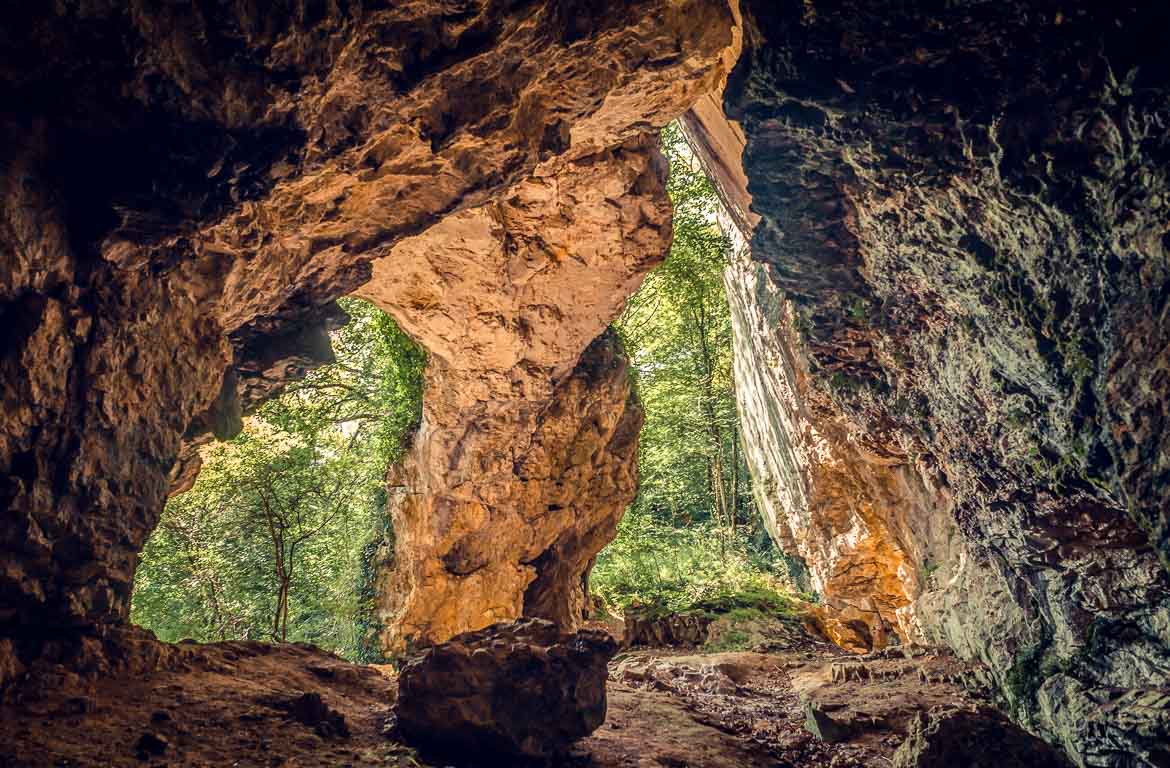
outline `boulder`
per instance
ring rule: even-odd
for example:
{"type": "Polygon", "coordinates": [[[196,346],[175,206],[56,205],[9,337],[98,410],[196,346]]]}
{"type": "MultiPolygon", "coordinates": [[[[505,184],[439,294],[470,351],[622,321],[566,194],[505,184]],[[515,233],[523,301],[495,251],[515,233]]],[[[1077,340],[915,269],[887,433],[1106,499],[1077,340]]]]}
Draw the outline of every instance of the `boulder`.
{"type": "Polygon", "coordinates": [[[628,647],[642,646],[655,647],[696,647],[702,645],[708,639],[708,628],[713,619],[703,614],[680,614],[676,613],[663,615],[637,608],[629,608],[624,615],[624,645],[628,647]]]}
{"type": "Polygon", "coordinates": [[[996,710],[983,706],[969,707],[936,707],[925,717],[919,717],[912,723],[907,738],[894,755],[894,768],[1066,768],[1069,764],[1063,756],[1046,743],[1012,723],[996,710]]]}
{"type": "Polygon", "coordinates": [[[454,757],[468,754],[544,758],[562,753],[575,741],[597,729],[605,719],[607,664],[618,646],[607,633],[595,629],[563,634],[554,623],[538,619],[522,619],[455,636],[450,641],[430,647],[409,659],[400,672],[397,711],[398,727],[405,740],[421,748],[454,757]]]}

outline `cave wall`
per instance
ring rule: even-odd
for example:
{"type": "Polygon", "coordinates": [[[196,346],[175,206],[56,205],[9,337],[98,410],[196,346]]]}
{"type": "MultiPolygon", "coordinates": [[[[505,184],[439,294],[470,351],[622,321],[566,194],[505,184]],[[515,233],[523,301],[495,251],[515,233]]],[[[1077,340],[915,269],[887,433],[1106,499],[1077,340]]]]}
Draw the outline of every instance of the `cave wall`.
{"type": "MultiPolygon", "coordinates": [[[[136,560],[169,491],[181,490],[198,472],[193,445],[238,431],[241,415],[310,367],[330,359],[327,332],[342,319],[333,301],[367,283],[398,244],[468,210],[486,207],[534,177],[556,186],[558,169],[627,156],[618,178],[648,187],[612,202],[624,227],[650,226],[649,240],[622,240],[622,291],[637,287],[628,263],[651,264],[668,227],[651,153],[637,142],[724,79],[733,59],[731,10],[719,1],[602,3],[496,1],[362,5],[345,2],[127,3],[96,1],[83,4],[9,4],[0,27],[0,168],[0,317],[6,330],[0,353],[0,499],[0,636],[16,639],[17,656],[29,656],[50,635],[92,633],[125,623],[136,560]]],[[[577,373],[577,359],[607,319],[592,315],[533,380],[535,388],[600,386],[597,402],[626,406],[610,375],[577,373]]],[[[617,352],[602,341],[591,359],[598,370],[621,367],[617,352]]],[[[446,405],[430,404],[433,435],[447,434],[446,405]]],[[[428,396],[463,383],[435,370],[428,396]]],[[[622,455],[620,429],[603,419],[615,455],[622,455]]],[[[556,540],[540,551],[571,550],[570,540],[556,540]]],[[[420,343],[442,347],[419,325],[420,343]]],[[[500,285],[518,277],[496,273],[500,285]]],[[[550,306],[546,324],[560,320],[550,306]]]]}
{"type": "Polygon", "coordinates": [[[1170,194],[1170,73],[1153,29],[1167,29],[1166,10],[1154,4],[747,2],[745,52],[724,96],[725,114],[743,127],[743,164],[755,223],[750,256],[728,270],[736,332],[738,397],[752,466],[776,537],[804,554],[836,615],[874,627],[873,609],[901,640],[926,639],[984,663],[988,679],[1017,719],[1063,747],[1079,765],[1164,765],[1170,756],[1170,610],[1166,415],[1170,406],[1170,194]]]}

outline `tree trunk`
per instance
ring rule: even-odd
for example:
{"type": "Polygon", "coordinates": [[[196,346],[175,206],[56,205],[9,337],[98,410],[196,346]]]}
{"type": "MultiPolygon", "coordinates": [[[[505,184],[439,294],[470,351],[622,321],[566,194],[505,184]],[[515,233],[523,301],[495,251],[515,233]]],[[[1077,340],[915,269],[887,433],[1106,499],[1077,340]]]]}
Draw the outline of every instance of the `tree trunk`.
{"type": "Polygon", "coordinates": [[[738,425],[733,425],[732,432],[732,454],[731,469],[732,475],[731,480],[730,527],[733,537],[736,530],[739,494],[738,490],[739,480],[739,450],[738,429],[738,425]]]}

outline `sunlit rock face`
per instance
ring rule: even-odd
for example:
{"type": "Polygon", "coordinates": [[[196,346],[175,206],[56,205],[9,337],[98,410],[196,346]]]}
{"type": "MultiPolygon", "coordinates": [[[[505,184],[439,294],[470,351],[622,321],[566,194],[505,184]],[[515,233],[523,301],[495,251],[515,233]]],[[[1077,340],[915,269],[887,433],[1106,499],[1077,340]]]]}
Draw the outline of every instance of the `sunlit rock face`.
{"type": "Polygon", "coordinates": [[[1156,33],[1169,23],[1161,6],[997,4],[746,3],[746,51],[725,95],[725,109],[745,133],[744,166],[756,215],[751,260],[731,270],[738,340],[741,407],[759,416],[748,437],[765,492],[776,489],[771,516],[779,539],[791,536],[830,595],[858,583],[831,563],[852,563],[879,576],[872,598],[879,614],[893,607],[897,624],[984,663],[1015,718],[1063,747],[1081,765],[1160,765],[1170,759],[1170,612],[1166,414],[1170,411],[1170,259],[1167,223],[1170,219],[1170,73],[1156,33]]]}
{"type": "Polygon", "coordinates": [[[783,550],[803,558],[809,569],[811,585],[822,599],[814,614],[826,635],[846,649],[864,652],[893,643],[921,640],[911,604],[925,585],[924,565],[931,561],[930,544],[947,541],[942,535],[953,530],[945,496],[930,494],[903,456],[866,452],[852,437],[847,426],[818,399],[798,337],[794,334],[790,307],[766,265],[753,261],[742,251],[724,273],[733,320],[737,402],[742,418],[746,460],[752,470],[756,501],[772,536],[783,550]]]}
{"type": "Polygon", "coordinates": [[[863,450],[830,402],[818,398],[792,318],[793,309],[767,265],[752,260],[747,241],[761,217],[753,211],[741,160],[746,139],[741,128],[709,97],[695,104],[683,118],[684,132],[725,203],[723,227],[733,237],[733,255],[724,275],[732,319],[736,394],[747,463],[751,469],[756,502],[771,535],[784,552],[801,557],[809,569],[810,585],[822,600],[812,613],[823,632],[839,646],[862,653],[895,642],[921,640],[911,605],[923,586],[922,563],[931,564],[927,541],[944,547],[953,524],[949,515],[932,513],[947,500],[926,488],[901,457],[863,450]],[[929,531],[931,525],[944,527],[943,531],[929,531]]]}
{"type": "Polygon", "coordinates": [[[391,477],[395,544],[393,563],[378,589],[387,648],[397,650],[407,641],[442,641],[454,634],[526,613],[573,626],[581,619],[584,574],[597,551],[614,536],[619,518],[636,493],[636,445],[642,417],[629,385],[627,362],[615,336],[598,337],[670,246],[670,207],[664,190],[666,166],[651,136],[581,160],[544,167],[499,201],[450,216],[421,235],[403,241],[374,265],[374,275],[358,292],[393,314],[408,333],[426,341],[429,352],[423,424],[406,459],[391,477]]]}
{"type": "MultiPolygon", "coordinates": [[[[225,437],[239,428],[240,414],[330,354],[326,333],[340,318],[332,300],[365,284],[402,241],[431,229],[445,217],[525,194],[512,188],[574,163],[617,163],[618,184],[650,184],[614,201],[610,222],[625,225],[616,289],[633,290],[630,262],[652,263],[669,234],[659,177],[638,137],[668,121],[725,78],[730,59],[732,16],[724,2],[530,3],[396,3],[387,8],[283,2],[199,5],[101,2],[80,5],[23,4],[0,23],[0,89],[6,105],[0,147],[0,312],[6,332],[0,352],[0,492],[6,510],[0,522],[0,621],[4,634],[44,634],[125,621],[136,558],[169,490],[190,482],[195,468],[176,459],[208,431],[225,437]],[[632,198],[648,199],[649,211],[629,209],[632,198]],[[648,223],[650,236],[630,233],[648,223]]],[[[579,356],[607,319],[591,315],[555,355],[536,359],[538,386],[571,387],[579,356]]],[[[448,406],[434,404],[424,434],[447,447],[452,423],[448,406]]],[[[444,330],[427,339],[418,325],[419,342],[437,348],[430,397],[443,396],[444,330]]],[[[616,439],[624,410],[581,426],[616,439]]],[[[477,393],[490,400],[508,369],[493,362],[477,393]]],[[[623,405],[626,399],[598,374],[601,401],[623,405]]],[[[568,260],[596,258],[580,241],[561,255],[568,260]]],[[[537,554],[571,546],[571,539],[545,543],[537,554]]],[[[523,276],[498,274],[492,290],[523,276]]]]}

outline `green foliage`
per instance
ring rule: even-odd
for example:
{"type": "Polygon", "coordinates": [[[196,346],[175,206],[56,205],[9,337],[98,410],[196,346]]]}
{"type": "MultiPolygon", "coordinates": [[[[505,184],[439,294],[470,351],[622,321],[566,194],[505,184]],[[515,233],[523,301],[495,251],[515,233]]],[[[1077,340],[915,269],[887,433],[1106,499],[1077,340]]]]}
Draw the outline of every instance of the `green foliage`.
{"type": "Polygon", "coordinates": [[[741,627],[733,627],[719,635],[717,639],[704,643],[703,650],[711,653],[750,650],[752,646],[752,636],[747,630],[741,627]]]}
{"type": "Polygon", "coordinates": [[[685,523],[716,519],[727,528],[755,520],[750,483],[738,442],[732,366],[731,322],[723,278],[732,245],[717,225],[718,199],[713,187],[692,156],[676,125],[663,131],[663,147],[672,167],[667,189],[674,205],[672,248],[665,263],[648,276],[615,325],[633,364],[635,384],[646,412],[639,453],[640,492],[634,507],[660,518],[685,523]]]}
{"type": "Polygon", "coordinates": [[[591,576],[591,587],[611,612],[620,613],[635,603],[648,611],[662,613],[696,611],[723,613],[738,609],[775,613],[790,613],[796,608],[787,577],[786,565],[776,552],[761,553],[751,547],[742,533],[730,538],[709,521],[679,527],[632,508],[622,520],[615,540],[600,553],[591,576]]]}
{"type": "Polygon", "coordinates": [[[713,615],[725,614],[734,618],[754,618],[779,615],[794,616],[798,614],[800,601],[789,592],[786,583],[781,582],[785,592],[779,591],[765,579],[759,578],[745,581],[742,585],[731,591],[725,591],[713,597],[697,602],[696,607],[713,615]]]}
{"type": "Polygon", "coordinates": [[[672,166],[668,188],[674,207],[674,238],[668,259],[646,279],[615,325],[633,364],[634,382],[646,412],[639,448],[639,494],[619,527],[618,538],[600,553],[591,576],[591,587],[611,611],[619,613],[634,602],[650,613],[687,611],[784,613],[794,611],[788,561],[773,546],[754,506],[751,483],[739,443],[733,378],[731,317],[723,277],[732,245],[718,225],[719,202],[713,187],[692,156],[676,125],[663,131],[663,149],[672,166]]]}
{"type": "Polygon", "coordinates": [[[204,449],[202,469],[193,489],[169,500],[157,529],[144,550],[133,597],[132,619],[167,640],[275,639],[311,642],[357,660],[378,657],[369,640],[378,628],[373,618],[372,559],[386,550],[392,535],[387,529],[383,478],[388,464],[398,459],[420,416],[425,354],[383,313],[365,302],[350,298],[341,302],[351,321],[332,336],[336,363],[317,369],[260,409],[237,438],[204,449]]]}

